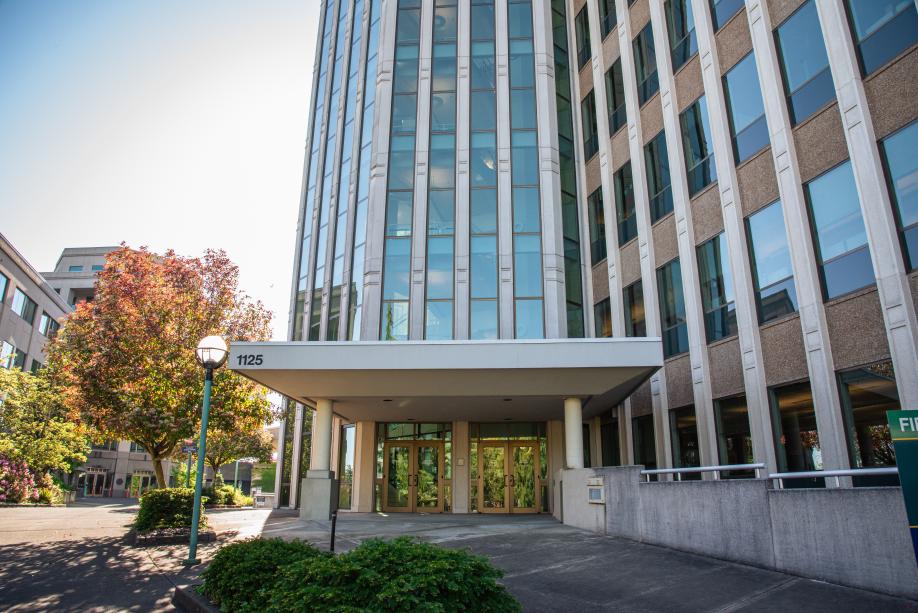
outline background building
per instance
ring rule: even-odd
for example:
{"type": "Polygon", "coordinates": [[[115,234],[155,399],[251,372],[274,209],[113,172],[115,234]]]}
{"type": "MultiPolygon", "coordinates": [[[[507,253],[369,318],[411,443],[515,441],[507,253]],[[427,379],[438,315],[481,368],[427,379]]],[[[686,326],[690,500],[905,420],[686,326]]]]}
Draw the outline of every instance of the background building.
{"type": "MultiPolygon", "coordinates": [[[[887,466],[895,463],[885,423],[885,410],[918,406],[918,326],[914,307],[918,289],[918,157],[918,13],[912,0],[470,0],[327,0],[321,18],[297,247],[290,333],[291,341],[423,341],[645,336],[661,338],[665,364],[624,402],[609,405],[583,424],[587,466],[627,464],[668,467],[764,462],[770,472],[887,466]]],[[[297,479],[309,461],[309,401],[288,413],[283,440],[279,504],[296,505],[297,479]]],[[[334,419],[331,466],[346,476],[354,451],[346,414],[334,419]]],[[[385,441],[357,426],[356,441],[385,441]]],[[[877,483],[859,477],[840,486],[877,483]]]]}
{"type": "Polygon", "coordinates": [[[0,367],[9,368],[14,367],[35,372],[45,364],[44,344],[57,332],[62,320],[71,309],[42,277],[2,234],[0,234],[0,367]]]}

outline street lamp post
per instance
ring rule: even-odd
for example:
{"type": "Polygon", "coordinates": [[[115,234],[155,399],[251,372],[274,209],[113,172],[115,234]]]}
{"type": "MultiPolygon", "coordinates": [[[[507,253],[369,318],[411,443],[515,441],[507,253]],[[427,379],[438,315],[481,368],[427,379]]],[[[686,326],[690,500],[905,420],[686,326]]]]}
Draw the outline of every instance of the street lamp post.
{"type": "Polygon", "coordinates": [[[205,370],[205,382],[200,435],[197,462],[197,472],[195,478],[195,491],[189,553],[188,559],[183,562],[187,566],[196,565],[201,561],[196,558],[203,478],[206,449],[206,438],[214,370],[222,366],[226,360],[228,353],[227,343],[220,336],[208,336],[201,341],[196,350],[196,356],[198,361],[205,370]]]}

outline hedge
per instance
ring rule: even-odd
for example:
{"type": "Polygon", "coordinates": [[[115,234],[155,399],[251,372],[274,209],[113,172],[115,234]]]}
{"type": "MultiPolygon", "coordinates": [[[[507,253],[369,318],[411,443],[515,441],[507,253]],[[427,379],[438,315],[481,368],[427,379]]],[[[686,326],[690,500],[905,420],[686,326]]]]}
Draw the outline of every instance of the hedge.
{"type": "Polygon", "coordinates": [[[483,557],[402,537],[392,541],[368,540],[348,553],[336,555],[320,552],[304,542],[255,539],[228,546],[219,551],[204,575],[203,592],[225,612],[350,611],[388,612],[393,611],[443,612],[450,611],[513,612],[522,610],[516,600],[497,581],[503,573],[483,557]]]}
{"type": "MultiPolygon", "coordinates": [[[[134,526],[139,533],[157,529],[191,527],[192,513],[194,506],[194,489],[188,488],[164,488],[151,490],[143,494],[140,499],[140,507],[134,526]]],[[[206,527],[206,518],[202,502],[200,512],[199,529],[206,527]]]]}

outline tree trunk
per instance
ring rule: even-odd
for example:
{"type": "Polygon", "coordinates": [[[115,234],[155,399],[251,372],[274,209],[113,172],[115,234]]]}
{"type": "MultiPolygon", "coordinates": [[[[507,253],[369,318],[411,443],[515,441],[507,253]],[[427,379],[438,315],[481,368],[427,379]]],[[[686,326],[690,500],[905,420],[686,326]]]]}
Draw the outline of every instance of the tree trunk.
{"type": "Polygon", "coordinates": [[[162,463],[162,458],[156,457],[152,457],[152,461],[157,482],[157,488],[168,488],[168,482],[165,478],[162,463]]]}

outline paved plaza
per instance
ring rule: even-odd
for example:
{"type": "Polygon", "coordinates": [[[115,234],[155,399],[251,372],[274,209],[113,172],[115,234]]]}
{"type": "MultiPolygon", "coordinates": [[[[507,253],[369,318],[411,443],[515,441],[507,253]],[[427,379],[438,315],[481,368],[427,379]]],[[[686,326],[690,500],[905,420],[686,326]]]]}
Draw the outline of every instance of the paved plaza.
{"type": "MultiPolygon", "coordinates": [[[[564,526],[547,516],[443,515],[384,515],[347,513],[338,517],[336,550],[348,550],[369,537],[408,535],[449,547],[462,548],[487,556],[505,572],[504,583],[529,611],[706,611],[717,612],[740,611],[918,611],[918,603],[596,534],[564,526]]],[[[0,508],[0,611],[170,611],[173,586],[195,583],[202,568],[185,569],[181,565],[187,546],[134,549],[121,542],[137,508],[133,502],[104,499],[62,508],[0,508]]],[[[328,522],[302,522],[292,511],[225,510],[208,513],[211,525],[227,539],[262,534],[268,537],[305,538],[327,549],[330,530],[328,522]]],[[[216,545],[203,545],[200,552],[205,561],[212,558],[216,545]]]]}

